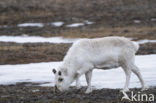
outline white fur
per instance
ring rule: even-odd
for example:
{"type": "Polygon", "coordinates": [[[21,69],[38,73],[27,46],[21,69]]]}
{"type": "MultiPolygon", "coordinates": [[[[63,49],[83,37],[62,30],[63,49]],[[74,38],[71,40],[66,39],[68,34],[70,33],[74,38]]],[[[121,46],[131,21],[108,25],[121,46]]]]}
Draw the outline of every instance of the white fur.
{"type": "Polygon", "coordinates": [[[114,68],[121,66],[123,69],[126,75],[126,82],[123,91],[127,91],[129,90],[128,88],[131,72],[135,73],[138,77],[142,85],[142,89],[145,89],[145,85],[141,75],[138,68],[135,64],[134,60],[135,58],[135,54],[139,48],[139,45],[135,42],[133,42],[123,37],[103,37],[105,38],[87,39],[81,39],[74,43],[67,53],[65,57],[61,66],[59,67],[57,72],[61,71],[63,75],[59,76],[56,72],[55,81],[57,88],[62,91],[68,89],[71,83],[75,80],[78,88],[80,86],[78,78],[82,75],[85,74],[88,87],[86,91],[86,93],[90,93],[92,91],[91,84],[92,70],[96,68],[98,69],[102,69],[104,70],[114,68]],[[65,79],[61,82],[58,82],[58,78],[62,78],[65,79]]]}
{"type": "Polygon", "coordinates": [[[133,41],[133,43],[136,49],[135,51],[137,52],[139,48],[139,44],[138,43],[133,41]]]}

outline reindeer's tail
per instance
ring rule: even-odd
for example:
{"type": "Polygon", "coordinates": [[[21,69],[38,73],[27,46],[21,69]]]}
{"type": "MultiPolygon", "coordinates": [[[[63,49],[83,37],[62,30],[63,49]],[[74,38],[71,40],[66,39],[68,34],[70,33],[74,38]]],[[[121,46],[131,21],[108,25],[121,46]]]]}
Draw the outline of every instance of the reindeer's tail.
{"type": "Polygon", "coordinates": [[[140,47],[138,43],[133,41],[133,43],[136,53],[138,51],[139,47],[140,47]]]}

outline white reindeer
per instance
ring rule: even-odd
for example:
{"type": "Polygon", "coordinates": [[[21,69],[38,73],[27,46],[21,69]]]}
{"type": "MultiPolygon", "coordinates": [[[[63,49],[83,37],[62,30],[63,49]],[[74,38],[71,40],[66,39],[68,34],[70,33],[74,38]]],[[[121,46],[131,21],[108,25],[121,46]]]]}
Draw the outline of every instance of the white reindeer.
{"type": "MultiPolygon", "coordinates": [[[[142,90],[146,90],[146,87],[138,68],[135,64],[135,54],[139,48],[139,45],[135,42],[129,40],[123,37],[103,37],[105,38],[87,39],[81,39],[74,43],[67,53],[61,65],[57,70],[53,68],[53,71],[55,75],[55,88],[56,88],[61,91],[68,90],[69,87],[71,83],[75,80],[76,80],[76,87],[78,88],[80,87],[79,78],[81,75],[85,74],[86,79],[88,86],[86,92],[87,93],[93,92],[92,91],[91,83],[92,71],[94,69],[102,69],[104,70],[113,68],[122,67],[126,75],[126,82],[124,87],[123,90],[125,92],[129,91],[128,87],[130,79],[131,72],[132,72],[137,75],[142,85],[142,90]]],[[[113,75],[112,78],[116,78],[113,75]]]]}

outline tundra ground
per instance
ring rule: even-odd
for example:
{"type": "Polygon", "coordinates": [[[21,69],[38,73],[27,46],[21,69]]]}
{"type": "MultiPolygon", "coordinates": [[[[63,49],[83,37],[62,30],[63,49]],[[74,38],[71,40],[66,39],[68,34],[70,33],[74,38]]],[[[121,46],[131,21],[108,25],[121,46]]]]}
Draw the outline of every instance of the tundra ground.
{"type": "MultiPolygon", "coordinates": [[[[59,44],[41,43],[28,43],[24,44],[12,43],[7,43],[1,42],[0,45],[0,64],[23,64],[28,63],[43,62],[58,61],[62,61],[65,55],[72,44],[59,44]]],[[[156,54],[156,43],[147,43],[145,44],[141,44],[140,47],[139,51],[138,51],[137,55],[154,54],[156,54]]]]}
{"type": "MultiPolygon", "coordinates": [[[[37,36],[50,37],[59,36],[76,38],[79,37],[86,38],[90,38],[110,36],[123,36],[131,38],[134,40],[151,39],[156,40],[156,0],[43,0],[0,0],[0,36],[4,35],[9,36],[17,36],[25,34],[31,36],[37,36]],[[46,26],[40,28],[38,27],[18,27],[17,25],[23,23],[42,23],[46,26]],[[83,23],[87,20],[95,23],[90,25],[86,24],[84,26],[73,28],[66,27],[66,25],[74,23],[83,23]],[[50,25],[51,22],[61,21],[65,23],[60,27],[55,27],[50,25]]],[[[122,96],[123,96],[119,89],[109,89],[95,90],[90,94],[84,94],[86,87],[84,87],[78,90],[72,87],[70,91],[62,93],[54,93],[53,87],[42,87],[37,84],[33,83],[21,83],[14,85],[0,85],[0,103],[128,103],[128,101],[121,101],[122,96]]],[[[39,43],[33,43],[35,44],[28,43],[24,44],[14,43],[8,43],[0,42],[0,65],[5,64],[18,64],[38,62],[61,61],[69,48],[72,44],[61,44],[39,43]]],[[[149,43],[145,44],[141,44],[139,50],[137,54],[156,54],[156,43],[149,43]]],[[[156,97],[156,88],[154,87],[144,92],[154,94],[156,97]]],[[[130,89],[136,92],[140,91],[140,89],[130,89]]]]}
{"type": "MultiPolygon", "coordinates": [[[[0,103],[133,103],[127,100],[120,101],[123,96],[119,89],[107,89],[105,88],[101,90],[95,90],[91,93],[89,94],[85,94],[86,87],[82,87],[81,89],[75,89],[75,87],[71,87],[69,91],[63,92],[59,92],[55,93],[53,87],[44,87],[36,86],[39,84],[31,83],[19,83],[15,85],[2,86],[4,85],[1,85],[0,88],[0,103]]],[[[148,90],[140,93],[144,94],[143,93],[156,95],[156,88],[154,87],[153,87],[148,90]]],[[[135,88],[133,89],[130,90],[133,91],[135,95],[136,94],[141,91],[140,90],[135,88]]],[[[132,95],[130,93],[126,93],[130,96],[132,95]]],[[[136,102],[139,103],[143,103],[141,102],[136,102]]],[[[150,103],[148,102],[143,102],[146,103],[150,103]]],[[[134,103],[136,103],[135,101],[134,103]]],[[[153,103],[155,103],[154,101],[153,103]]],[[[156,99],[155,100],[156,102],[156,99]]]]}

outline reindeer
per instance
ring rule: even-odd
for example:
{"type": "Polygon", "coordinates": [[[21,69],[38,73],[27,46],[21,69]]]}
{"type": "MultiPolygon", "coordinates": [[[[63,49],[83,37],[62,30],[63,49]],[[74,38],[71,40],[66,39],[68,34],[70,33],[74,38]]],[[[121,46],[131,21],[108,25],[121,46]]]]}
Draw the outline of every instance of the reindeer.
{"type": "MultiPolygon", "coordinates": [[[[107,70],[113,68],[122,67],[125,73],[126,77],[126,82],[124,87],[122,91],[126,92],[130,90],[128,88],[130,80],[131,72],[132,72],[138,77],[140,81],[142,86],[142,90],[146,90],[146,86],[139,70],[135,63],[135,54],[138,50],[139,49],[139,45],[135,42],[131,41],[126,38],[122,37],[118,37],[112,36],[114,37],[107,37],[91,39],[81,39],[75,42],[71,47],[64,58],[62,64],[56,69],[52,70],[55,75],[55,88],[59,90],[59,91],[63,91],[68,90],[71,83],[75,80],[76,80],[76,87],[80,89],[80,83],[79,79],[81,75],[85,74],[86,79],[88,87],[85,93],[89,93],[92,92],[91,82],[92,74],[93,69],[100,69],[107,70]]],[[[113,75],[112,78],[116,78],[113,75]]]]}

